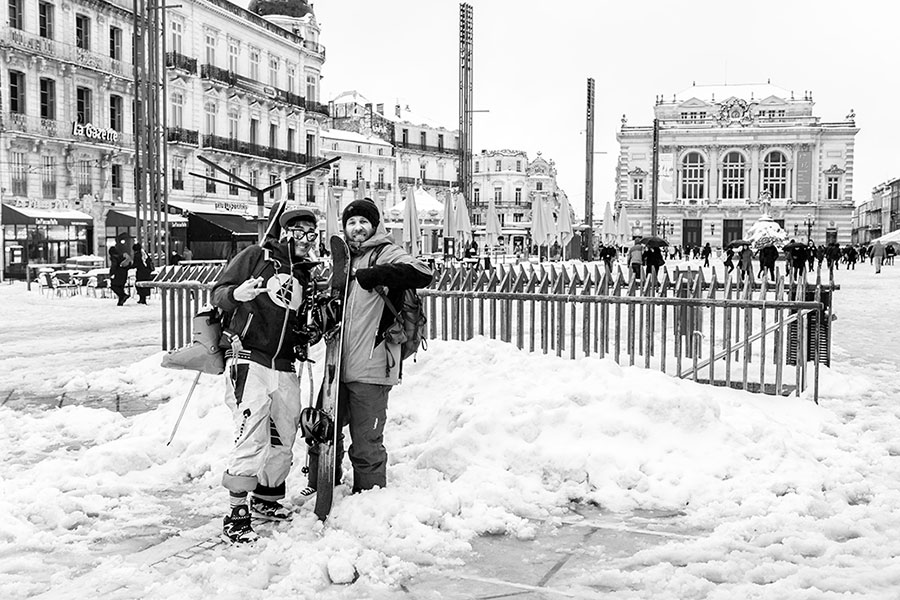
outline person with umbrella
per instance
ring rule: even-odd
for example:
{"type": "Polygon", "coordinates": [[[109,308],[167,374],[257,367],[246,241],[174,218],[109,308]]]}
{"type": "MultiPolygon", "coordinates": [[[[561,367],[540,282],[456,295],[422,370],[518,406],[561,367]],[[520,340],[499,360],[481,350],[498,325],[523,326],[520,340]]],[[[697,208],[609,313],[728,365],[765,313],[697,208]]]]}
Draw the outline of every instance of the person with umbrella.
{"type": "Polygon", "coordinates": [[[740,275],[740,280],[743,281],[745,277],[749,277],[752,282],[752,252],[750,249],[749,243],[742,243],[738,256],[738,260],[740,275]]]}

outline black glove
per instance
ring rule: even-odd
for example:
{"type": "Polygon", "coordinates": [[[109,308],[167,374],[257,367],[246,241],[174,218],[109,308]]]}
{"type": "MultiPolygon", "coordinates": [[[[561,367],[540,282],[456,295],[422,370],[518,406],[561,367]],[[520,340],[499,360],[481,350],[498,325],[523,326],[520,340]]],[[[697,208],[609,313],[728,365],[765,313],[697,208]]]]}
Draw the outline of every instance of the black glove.
{"type": "Polygon", "coordinates": [[[380,284],[378,280],[378,271],[374,268],[365,268],[357,270],[355,276],[357,281],[361,288],[367,291],[370,291],[380,284]]]}

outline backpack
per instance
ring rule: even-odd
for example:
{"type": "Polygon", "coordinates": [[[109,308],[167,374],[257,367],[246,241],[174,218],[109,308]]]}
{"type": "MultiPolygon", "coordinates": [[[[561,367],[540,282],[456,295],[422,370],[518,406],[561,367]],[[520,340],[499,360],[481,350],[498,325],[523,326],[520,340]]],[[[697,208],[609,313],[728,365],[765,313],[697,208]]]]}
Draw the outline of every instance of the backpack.
{"type": "MultiPolygon", "coordinates": [[[[387,342],[401,345],[401,361],[405,361],[409,357],[415,355],[421,347],[427,350],[426,326],[427,320],[422,302],[415,289],[406,289],[402,291],[401,301],[399,309],[392,302],[383,288],[379,286],[374,289],[383,299],[388,309],[393,313],[395,320],[384,332],[384,338],[387,342]]],[[[386,245],[382,245],[374,251],[369,261],[369,267],[376,265],[378,258],[386,245]]]]}

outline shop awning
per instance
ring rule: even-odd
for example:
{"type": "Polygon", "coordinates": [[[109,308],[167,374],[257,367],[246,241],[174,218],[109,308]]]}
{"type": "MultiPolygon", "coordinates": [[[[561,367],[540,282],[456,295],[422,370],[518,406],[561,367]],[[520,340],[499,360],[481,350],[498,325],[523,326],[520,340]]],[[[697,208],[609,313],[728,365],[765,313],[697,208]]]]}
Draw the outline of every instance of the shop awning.
{"type": "Polygon", "coordinates": [[[14,207],[3,203],[2,208],[2,224],[41,225],[63,225],[67,226],[78,225],[92,227],[94,222],[90,215],[74,210],[58,210],[34,208],[14,207]]]}
{"type": "Polygon", "coordinates": [[[188,219],[191,240],[218,241],[231,241],[233,237],[256,238],[258,234],[257,220],[246,218],[241,215],[219,213],[215,214],[205,213],[207,214],[189,214],[188,219]]]}
{"type": "MultiPolygon", "coordinates": [[[[111,227],[131,227],[135,226],[135,215],[133,211],[126,210],[109,210],[106,219],[106,226],[111,227]]],[[[176,228],[180,227],[182,228],[187,227],[188,219],[182,216],[173,214],[169,214],[167,218],[170,227],[176,228]]]]}

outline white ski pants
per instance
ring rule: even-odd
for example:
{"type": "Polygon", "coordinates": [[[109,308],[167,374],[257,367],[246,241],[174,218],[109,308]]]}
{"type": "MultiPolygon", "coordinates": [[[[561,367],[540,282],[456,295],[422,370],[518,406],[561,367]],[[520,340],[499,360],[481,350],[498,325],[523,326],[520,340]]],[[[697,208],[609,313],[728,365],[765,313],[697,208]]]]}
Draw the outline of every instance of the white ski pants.
{"type": "Polygon", "coordinates": [[[278,500],[285,496],[284,483],[292,464],[292,450],[298,428],[301,405],[299,380],[295,373],[275,370],[245,359],[231,359],[226,368],[226,403],[233,412],[234,444],[223,479],[223,486],[233,492],[254,492],[254,496],[270,500],[278,500]]]}

